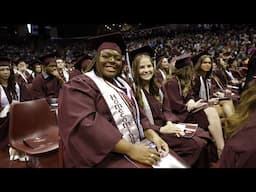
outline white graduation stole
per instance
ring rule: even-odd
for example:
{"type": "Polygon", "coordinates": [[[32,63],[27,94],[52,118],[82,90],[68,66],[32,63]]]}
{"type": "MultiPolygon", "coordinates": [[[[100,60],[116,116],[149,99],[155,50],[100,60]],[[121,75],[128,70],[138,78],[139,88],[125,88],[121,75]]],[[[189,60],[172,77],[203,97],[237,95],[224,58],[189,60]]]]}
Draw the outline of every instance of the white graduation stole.
{"type": "Polygon", "coordinates": [[[23,72],[17,71],[16,73],[20,75],[27,84],[28,82],[28,81],[25,75],[26,74],[21,73],[23,72]]]}
{"type": "Polygon", "coordinates": [[[166,80],[166,76],[164,72],[160,69],[159,70],[163,78],[163,80],[166,80]]]}
{"type": "MultiPolygon", "coordinates": [[[[6,117],[8,112],[9,112],[10,104],[6,94],[1,84],[0,87],[0,101],[1,107],[3,107],[2,111],[0,113],[0,118],[2,118],[6,117]]],[[[19,101],[20,101],[20,88],[18,84],[16,83],[15,87],[17,95],[18,98],[14,98],[19,101]]]]}
{"type": "MultiPolygon", "coordinates": [[[[144,107],[143,109],[145,114],[152,125],[154,125],[154,120],[152,112],[150,106],[146,97],[143,89],[141,89],[142,100],[144,107]]],[[[163,99],[163,94],[161,90],[159,88],[160,101],[162,105],[163,99]]]]}
{"type": "Polygon", "coordinates": [[[200,86],[199,97],[203,99],[208,100],[210,97],[209,88],[210,90],[209,86],[209,83],[206,79],[206,83],[204,83],[203,78],[204,77],[200,76],[200,86]]]}
{"type": "MultiPolygon", "coordinates": [[[[107,82],[102,78],[97,76],[93,70],[92,71],[85,73],[84,74],[89,77],[95,82],[108,106],[115,122],[124,139],[132,143],[139,143],[144,136],[142,128],[139,122],[139,116],[138,118],[139,113],[138,108],[136,101],[132,95],[129,95],[129,90],[128,91],[127,93],[130,99],[131,97],[135,103],[136,111],[135,118],[137,121],[137,125],[135,121],[133,114],[127,105],[127,101],[123,98],[122,94],[126,94],[125,92],[116,86],[108,82],[107,82]]],[[[120,78],[119,78],[117,83],[121,84],[128,89],[129,89],[129,86],[125,81],[120,78]]]]}

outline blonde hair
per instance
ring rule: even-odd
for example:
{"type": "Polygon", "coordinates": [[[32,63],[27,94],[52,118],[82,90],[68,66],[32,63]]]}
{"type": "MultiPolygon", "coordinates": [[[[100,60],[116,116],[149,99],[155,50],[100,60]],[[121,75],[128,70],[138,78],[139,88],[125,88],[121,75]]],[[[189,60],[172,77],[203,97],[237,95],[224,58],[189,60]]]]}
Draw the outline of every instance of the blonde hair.
{"type": "MultiPolygon", "coordinates": [[[[144,108],[144,105],[142,99],[141,91],[140,91],[142,88],[142,81],[140,78],[138,71],[140,62],[142,58],[149,58],[153,66],[153,61],[151,57],[149,55],[145,54],[140,54],[135,57],[132,63],[133,76],[134,80],[134,81],[136,85],[135,95],[139,104],[140,107],[143,108],[144,108]]],[[[159,96],[159,86],[157,82],[156,75],[156,69],[154,69],[154,74],[152,78],[149,83],[150,85],[149,84],[150,89],[150,93],[156,96],[159,96]]]]}
{"type": "Polygon", "coordinates": [[[256,107],[256,86],[252,86],[243,92],[240,99],[240,102],[237,107],[235,113],[226,120],[225,125],[224,131],[226,139],[227,138],[229,138],[236,134],[239,130],[242,125],[246,122],[252,112],[255,111],[256,107]]]}
{"type": "Polygon", "coordinates": [[[179,69],[176,69],[175,71],[175,75],[180,83],[182,91],[183,96],[185,96],[186,97],[189,92],[190,91],[193,77],[193,67],[191,63],[190,65],[188,65],[179,69]]]}

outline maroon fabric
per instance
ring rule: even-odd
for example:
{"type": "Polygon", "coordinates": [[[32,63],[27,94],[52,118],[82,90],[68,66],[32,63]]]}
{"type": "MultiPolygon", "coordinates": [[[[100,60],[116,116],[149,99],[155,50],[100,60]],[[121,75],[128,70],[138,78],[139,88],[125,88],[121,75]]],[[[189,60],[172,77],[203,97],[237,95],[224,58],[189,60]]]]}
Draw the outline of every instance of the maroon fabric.
{"type": "Polygon", "coordinates": [[[34,80],[33,78],[31,91],[33,98],[33,99],[48,98],[58,98],[59,92],[59,91],[61,88],[61,86],[57,79],[53,76],[50,75],[48,78],[44,79],[42,74],[36,76],[34,80]]]}
{"type": "MultiPolygon", "coordinates": [[[[80,75],[75,77],[65,84],[60,92],[59,101],[58,123],[60,128],[60,134],[63,141],[64,150],[63,154],[64,162],[66,167],[128,167],[133,166],[121,155],[115,155],[111,152],[115,145],[122,137],[122,136],[116,126],[110,111],[104,99],[96,85],[90,78],[84,75],[80,75]]],[[[143,127],[151,128],[147,121],[142,120],[143,127]]]]}
{"type": "Polygon", "coordinates": [[[10,66],[10,62],[6,61],[0,61],[0,66],[10,66]]]}
{"type": "Polygon", "coordinates": [[[47,65],[53,62],[56,62],[56,58],[54,57],[47,57],[43,60],[42,65],[48,66],[47,65]]]}
{"type": "Polygon", "coordinates": [[[181,96],[179,92],[179,88],[177,79],[174,77],[167,81],[164,87],[164,92],[165,98],[169,98],[164,100],[163,107],[163,112],[166,118],[168,119],[168,115],[170,110],[178,117],[180,122],[192,123],[196,123],[202,128],[208,131],[208,127],[209,123],[206,115],[204,111],[202,110],[199,111],[195,113],[188,112],[186,104],[189,100],[189,99],[193,98],[192,93],[192,92],[189,93],[187,97],[185,97],[181,96]]]}
{"type": "Polygon", "coordinates": [[[161,72],[158,70],[157,70],[156,74],[156,78],[159,85],[163,85],[164,81],[165,83],[164,77],[163,77],[161,72]]]}
{"type": "Polygon", "coordinates": [[[241,71],[237,70],[231,68],[229,69],[232,74],[234,77],[235,78],[239,80],[241,80],[245,77],[239,72],[241,71]]]}
{"type": "Polygon", "coordinates": [[[0,150],[4,150],[4,149],[8,148],[9,138],[8,140],[9,124],[9,116],[8,116],[4,118],[0,118],[0,150]]]}
{"type": "Polygon", "coordinates": [[[104,49],[112,49],[117,51],[121,53],[122,53],[121,49],[120,48],[116,43],[110,42],[105,42],[101,44],[97,50],[98,52],[104,49]]]}
{"type": "Polygon", "coordinates": [[[70,77],[69,78],[71,79],[76,76],[79,75],[81,75],[83,73],[77,69],[75,69],[70,72],[70,77]]]}
{"type": "MultiPolygon", "coordinates": [[[[200,99],[199,96],[199,94],[201,83],[199,76],[196,76],[194,80],[194,84],[192,88],[193,90],[193,96],[195,99],[196,100],[200,99]]],[[[211,87],[209,91],[210,95],[210,98],[214,97],[213,94],[214,93],[218,91],[225,93],[223,89],[220,89],[215,80],[213,79],[211,79],[211,87]]],[[[234,90],[232,90],[233,95],[232,93],[231,97],[234,104],[235,105],[237,105],[239,101],[240,97],[239,92],[234,92],[234,90]]],[[[227,85],[226,85],[221,82],[220,82],[224,89],[227,89],[227,85]]],[[[214,75],[216,75],[215,73],[214,75]]]]}
{"type": "Polygon", "coordinates": [[[147,91],[144,91],[151,109],[154,120],[155,125],[159,127],[157,131],[164,140],[168,143],[169,147],[187,162],[190,166],[194,167],[208,167],[208,160],[210,159],[205,159],[204,157],[204,151],[208,148],[206,147],[207,143],[207,142],[203,140],[211,140],[209,133],[199,128],[195,135],[191,138],[176,137],[176,135],[172,134],[161,134],[159,131],[160,127],[165,125],[166,124],[166,120],[162,112],[162,107],[160,102],[156,100],[154,96],[149,94],[147,91]],[[201,160],[201,158],[204,158],[204,160],[201,160]]]}
{"type": "Polygon", "coordinates": [[[25,84],[32,83],[33,77],[30,73],[29,75],[29,71],[28,73],[26,70],[25,75],[27,82],[24,80],[22,76],[18,73],[15,74],[16,81],[21,84],[25,84]]]}
{"type": "Polygon", "coordinates": [[[220,163],[220,167],[223,168],[256,168],[256,139],[255,141],[256,133],[256,111],[251,114],[246,122],[238,129],[240,129],[238,133],[229,139],[227,141],[225,145],[221,156],[220,163]]]}
{"type": "MultiPolygon", "coordinates": [[[[9,129],[9,114],[7,114],[7,117],[1,118],[0,119],[0,149],[4,149],[8,148],[9,141],[8,137],[9,129]]],[[[23,101],[31,100],[31,96],[28,92],[25,86],[21,85],[19,85],[20,87],[20,99],[21,103],[23,101]]],[[[9,103],[11,103],[12,102],[12,98],[10,93],[7,89],[3,87],[4,90],[7,96],[9,103]]],[[[3,108],[3,106],[1,106],[0,109],[1,111],[3,108]]]]}
{"type": "Polygon", "coordinates": [[[226,75],[224,71],[218,69],[214,71],[213,70],[213,74],[217,76],[225,87],[225,89],[228,83],[227,75],[226,75]]]}

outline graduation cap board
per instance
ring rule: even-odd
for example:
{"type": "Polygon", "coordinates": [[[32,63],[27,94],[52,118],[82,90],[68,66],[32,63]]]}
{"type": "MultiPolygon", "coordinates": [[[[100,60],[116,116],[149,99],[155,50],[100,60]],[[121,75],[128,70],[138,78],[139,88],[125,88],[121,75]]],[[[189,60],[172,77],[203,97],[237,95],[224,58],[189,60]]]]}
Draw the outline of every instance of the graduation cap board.
{"type": "Polygon", "coordinates": [[[125,53],[126,46],[123,38],[121,33],[120,32],[116,32],[116,33],[105,34],[103,35],[95,36],[88,38],[88,43],[90,48],[93,49],[97,49],[95,50],[100,51],[103,49],[113,49],[119,51],[117,52],[125,53]]]}

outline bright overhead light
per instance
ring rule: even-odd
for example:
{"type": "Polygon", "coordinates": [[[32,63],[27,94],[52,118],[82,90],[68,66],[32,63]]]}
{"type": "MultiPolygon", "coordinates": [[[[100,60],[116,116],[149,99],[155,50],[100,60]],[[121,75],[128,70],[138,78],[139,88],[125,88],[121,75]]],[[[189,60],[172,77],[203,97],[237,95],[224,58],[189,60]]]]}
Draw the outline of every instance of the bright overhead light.
{"type": "Polygon", "coordinates": [[[29,33],[32,33],[32,29],[31,24],[27,24],[27,28],[29,33]]]}

